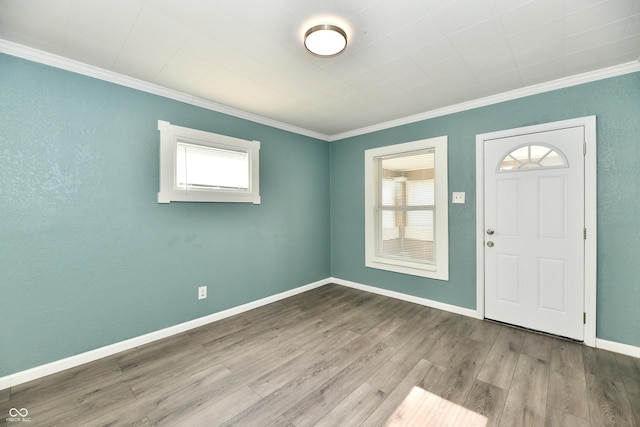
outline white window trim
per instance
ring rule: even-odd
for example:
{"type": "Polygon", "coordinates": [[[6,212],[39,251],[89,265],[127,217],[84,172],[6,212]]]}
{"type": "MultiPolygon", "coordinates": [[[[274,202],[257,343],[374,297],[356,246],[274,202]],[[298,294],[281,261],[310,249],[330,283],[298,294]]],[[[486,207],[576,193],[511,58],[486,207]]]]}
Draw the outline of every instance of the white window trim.
{"type": "Polygon", "coordinates": [[[259,181],[259,158],[260,142],[245,140],[170,124],[169,122],[158,120],[158,128],[160,135],[160,190],[158,194],[158,203],[169,203],[173,201],[184,202],[228,202],[260,204],[259,181]],[[176,153],[178,141],[191,142],[208,147],[247,152],[249,156],[249,186],[248,190],[234,189],[184,189],[176,187],[176,153]]]}
{"type": "Polygon", "coordinates": [[[365,150],[365,265],[368,267],[406,274],[447,281],[449,277],[448,218],[448,207],[447,136],[426,139],[365,150]],[[376,234],[375,229],[376,223],[377,191],[378,171],[376,158],[424,150],[435,147],[435,178],[436,192],[435,199],[436,209],[435,216],[436,228],[434,232],[436,236],[436,265],[429,265],[378,257],[376,253],[376,234]]]}

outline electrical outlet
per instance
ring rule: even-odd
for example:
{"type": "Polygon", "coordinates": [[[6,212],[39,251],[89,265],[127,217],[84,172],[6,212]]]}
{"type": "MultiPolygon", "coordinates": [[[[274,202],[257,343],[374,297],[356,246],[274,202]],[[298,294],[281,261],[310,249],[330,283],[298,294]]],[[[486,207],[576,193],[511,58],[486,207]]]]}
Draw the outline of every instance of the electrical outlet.
{"type": "Polygon", "coordinates": [[[198,300],[206,299],[207,297],[207,286],[200,286],[198,289],[198,300]]]}
{"type": "Polygon", "coordinates": [[[464,204],[465,202],[465,192],[453,192],[452,195],[452,203],[457,204],[464,204]]]}

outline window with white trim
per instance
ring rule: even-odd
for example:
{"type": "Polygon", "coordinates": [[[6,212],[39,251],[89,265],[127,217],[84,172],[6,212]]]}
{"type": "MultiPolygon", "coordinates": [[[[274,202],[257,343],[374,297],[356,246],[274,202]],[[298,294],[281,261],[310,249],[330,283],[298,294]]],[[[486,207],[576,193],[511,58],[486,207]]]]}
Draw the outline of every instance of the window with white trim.
{"type": "Polygon", "coordinates": [[[201,202],[234,202],[260,204],[259,185],[259,141],[250,141],[174,125],[164,121],[158,121],[158,129],[160,133],[160,191],[158,195],[158,203],[168,203],[174,201],[201,202]]]}
{"type": "Polygon", "coordinates": [[[542,143],[536,144],[527,144],[517,147],[506,155],[502,160],[498,168],[498,172],[514,172],[526,170],[537,169],[565,168],[568,167],[568,162],[563,152],[555,147],[542,143]]]}
{"type": "Polygon", "coordinates": [[[365,150],[365,228],[366,266],[369,267],[442,280],[448,280],[448,200],[447,169],[447,136],[365,150]]]}

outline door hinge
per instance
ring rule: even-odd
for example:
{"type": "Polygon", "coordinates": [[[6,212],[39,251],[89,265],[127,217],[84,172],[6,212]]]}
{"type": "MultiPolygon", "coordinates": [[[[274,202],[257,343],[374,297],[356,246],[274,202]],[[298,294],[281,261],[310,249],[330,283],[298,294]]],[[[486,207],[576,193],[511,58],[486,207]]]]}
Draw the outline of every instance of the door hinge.
{"type": "Polygon", "coordinates": [[[587,145],[586,143],[587,142],[583,143],[583,155],[586,155],[587,151],[587,145]]]}
{"type": "Polygon", "coordinates": [[[583,239],[586,240],[587,238],[587,230],[585,227],[583,230],[583,239]]]}
{"type": "Polygon", "coordinates": [[[586,324],[586,312],[583,312],[583,324],[586,324]]]}

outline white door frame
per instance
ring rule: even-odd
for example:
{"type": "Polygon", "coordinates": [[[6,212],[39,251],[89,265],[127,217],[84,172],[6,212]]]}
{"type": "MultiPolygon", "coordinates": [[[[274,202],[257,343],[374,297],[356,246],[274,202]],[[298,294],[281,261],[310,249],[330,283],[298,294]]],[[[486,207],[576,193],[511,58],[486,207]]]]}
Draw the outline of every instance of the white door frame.
{"type": "Polygon", "coordinates": [[[585,286],[584,293],[584,307],[586,315],[586,321],[584,325],[584,343],[594,348],[596,344],[597,248],[597,219],[596,142],[596,116],[588,116],[579,118],[518,128],[476,135],[476,249],[477,259],[476,263],[477,291],[476,311],[479,318],[485,318],[485,285],[484,281],[485,273],[484,268],[485,264],[484,253],[485,248],[484,217],[484,147],[488,140],[538,132],[551,131],[571,127],[583,126],[585,134],[585,223],[586,231],[584,273],[585,286]]]}

